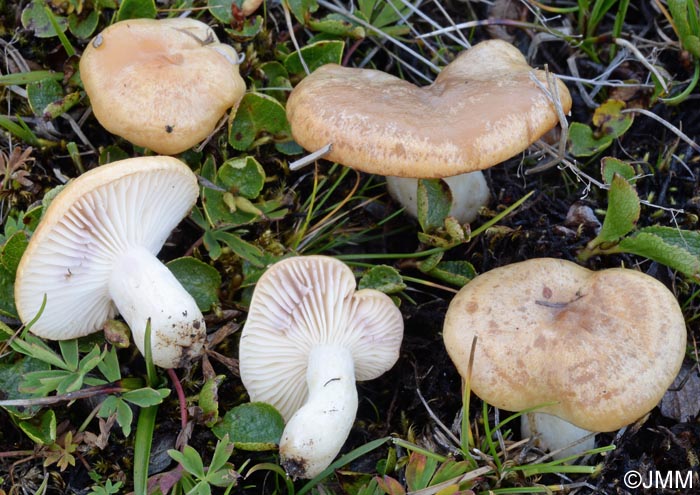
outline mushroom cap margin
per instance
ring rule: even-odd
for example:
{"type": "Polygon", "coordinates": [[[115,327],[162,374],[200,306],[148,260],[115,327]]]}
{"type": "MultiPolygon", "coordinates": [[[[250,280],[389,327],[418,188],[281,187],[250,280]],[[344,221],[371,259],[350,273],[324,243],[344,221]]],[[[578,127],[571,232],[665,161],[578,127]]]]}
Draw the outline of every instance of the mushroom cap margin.
{"type": "Polygon", "coordinates": [[[372,289],[357,290],[353,273],[343,262],[327,256],[313,255],[288,258],[271,265],[257,283],[240,341],[240,375],[252,401],[270,402],[288,420],[307,399],[306,370],[309,351],[317,344],[331,344],[347,346],[351,351],[354,361],[356,380],[361,381],[376,378],[392,367],[398,358],[403,334],[403,321],[400,311],[387,295],[372,289]]]}
{"type": "Polygon", "coordinates": [[[537,410],[552,414],[590,431],[613,431],[636,420],[655,407],[680,369],[686,351],[686,331],[684,318],[675,296],[660,282],[645,274],[630,269],[616,268],[594,272],[569,261],[544,258],[530,260],[495,269],[480,275],[467,284],[451,302],[445,320],[443,335],[448,352],[462,376],[467,376],[470,347],[473,337],[477,335],[476,352],[469,382],[475,394],[496,407],[516,411],[556,402],[537,410]]]}

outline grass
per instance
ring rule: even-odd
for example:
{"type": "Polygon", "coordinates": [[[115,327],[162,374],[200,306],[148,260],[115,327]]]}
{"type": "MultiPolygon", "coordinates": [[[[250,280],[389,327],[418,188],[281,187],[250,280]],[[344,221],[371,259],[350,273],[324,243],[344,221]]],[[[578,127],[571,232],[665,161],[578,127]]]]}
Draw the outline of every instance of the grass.
{"type": "MultiPolygon", "coordinates": [[[[623,265],[651,273],[676,291],[690,331],[687,361],[697,368],[700,292],[692,265],[667,261],[670,247],[681,249],[679,260],[700,256],[700,247],[693,245],[699,223],[700,126],[695,115],[700,71],[697,8],[694,2],[654,0],[643,7],[627,0],[528,1],[504,3],[391,0],[271,2],[249,19],[213,17],[206,1],[186,0],[158,3],[158,16],[190,15],[211,24],[222,39],[246,56],[240,68],[248,84],[273,99],[257,98],[266,111],[240,123],[251,139],[236,141],[224,124],[199,148],[179,155],[201,178],[203,200],[170,239],[161,256],[169,260],[186,255],[199,263],[190,288],[203,291],[209,328],[227,333],[227,338],[212,337],[209,357],[176,375],[180,395],[164,392],[165,375],[127,345],[124,349],[98,335],[59,345],[34,341],[12,312],[12,281],[21,253],[36,224],[36,210],[63,182],[107,161],[147,152],[105,131],[95,120],[76,73],[78,57],[89,38],[114,21],[117,5],[107,1],[32,2],[23,16],[17,1],[0,4],[3,33],[0,87],[2,92],[0,194],[0,338],[5,342],[0,353],[0,416],[9,426],[0,432],[0,493],[146,493],[149,481],[172,493],[352,494],[551,493],[618,492],[625,469],[687,470],[694,451],[680,440],[694,434],[693,427],[678,414],[667,416],[658,409],[620,434],[600,434],[597,448],[579,457],[554,462],[519,436],[519,413],[506,415],[472,394],[468,378],[463,386],[442,346],[441,322],[452,295],[476,273],[532,257],[549,256],[575,260],[598,233],[594,225],[568,215],[576,204],[603,220],[617,206],[608,204],[609,185],[600,174],[601,159],[617,158],[633,168],[641,217],[620,236],[626,240],[652,226],[672,227],[687,243],[679,248],[669,236],[657,252],[640,256],[615,243],[586,256],[585,264],[594,270],[623,265]],[[575,97],[572,115],[563,115],[560,139],[542,142],[487,173],[493,199],[468,228],[443,221],[426,229],[405,215],[385,192],[383,180],[301,152],[278,117],[290,90],[314,67],[329,61],[386,71],[420,85],[429,84],[444,65],[474,42],[501,35],[528,54],[532,63],[562,77],[575,97]],[[350,264],[363,284],[373,269],[384,264],[383,281],[405,316],[406,336],[399,362],[385,377],[360,385],[360,408],[354,430],[339,458],[313,480],[292,480],[283,472],[274,449],[246,450],[215,436],[210,425],[248,399],[236,372],[237,336],[256,280],[268,264],[286,255],[329,254],[350,264]],[[237,191],[225,186],[227,161],[245,156],[257,175],[237,191]],[[608,113],[599,123],[594,112],[609,100],[624,102],[620,114],[608,113]],[[110,415],[100,416],[105,386],[109,385],[110,415]],[[165,461],[157,456],[161,444],[171,448],[179,446],[165,461]],[[609,128],[627,115],[634,119],[628,129],[609,128]],[[227,192],[230,209],[211,206],[227,192]],[[66,101],[53,101],[56,83],[66,101]],[[343,42],[339,57],[332,42],[343,42]],[[47,103],[57,116],[43,114],[47,103]]],[[[262,424],[255,433],[266,440],[272,425],[262,424]]]]}

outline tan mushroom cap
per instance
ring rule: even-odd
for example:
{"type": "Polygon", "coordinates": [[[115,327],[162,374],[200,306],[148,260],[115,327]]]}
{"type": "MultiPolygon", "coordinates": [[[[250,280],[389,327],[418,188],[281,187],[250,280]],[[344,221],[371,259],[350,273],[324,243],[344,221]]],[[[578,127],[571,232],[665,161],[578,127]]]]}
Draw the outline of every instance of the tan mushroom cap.
{"type": "Polygon", "coordinates": [[[553,402],[558,403],[537,410],[552,414],[589,431],[613,431],[638,419],[655,407],[679,371],[686,349],[686,331],[684,319],[676,298],[664,285],[652,277],[630,269],[615,268],[594,272],[568,261],[545,258],[526,261],[495,269],[478,276],[461,289],[449,306],[444,325],[444,341],[449,354],[462,376],[466,378],[472,338],[478,336],[471,378],[471,388],[477,396],[499,408],[517,411],[553,402]]]}
{"type": "Polygon", "coordinates": [[[245,84],[239,73],[238,55],[231,46],[220,43],[211,28],[197,20],[185,18],[157,19],[137,19],[118,22],[105,29],[88,44],[80,60],[81,77],[96,117],[107,130],[122,137],[139,146],[143,146],[162,154],[176,154],[193,146],[208,136],[228,109],[237,105],[245,92],[245,84]]]}
{"type": "MultiPolygon", "coordinates": [[[[308,76],[292,91],[287,104],[287,113],[295,140],[307,150],[314,151],[332,142],[333,148],[324,158],[365,172],[400,177],[441,178],[484,169],[499,163],[521,152],[559,122],[554,105],[531,78],[532,73],[547,86],[545,71],[532,69],[518,49],[501,40],[490,40],[477,44],[446,66],[431,86],[420,87],[378,70],[347,68],[332,64],[323,66],[308,76]]],[[[563,111],[569,112],[572,99],[565,85],[557,80],[563,111]]]]}

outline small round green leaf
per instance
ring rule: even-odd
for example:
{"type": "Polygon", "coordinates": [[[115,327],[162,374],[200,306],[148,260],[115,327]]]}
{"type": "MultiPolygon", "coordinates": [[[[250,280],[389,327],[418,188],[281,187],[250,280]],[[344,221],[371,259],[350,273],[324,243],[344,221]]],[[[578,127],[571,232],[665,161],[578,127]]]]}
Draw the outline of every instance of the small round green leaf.
{"type": "Polygon", "coordinates": [[[218,172],[219,183],[233,194],[242,196],[249,199],[254,199],[258,197],[264,185],[265,177],[265,173],[263,168],[255,158],[249,156],[244,158],[231,159],[223,163],[218,172]]]}
{"type": "Polygon", "coordinates": [[[276,448],[284,428],[284,421],[280,413],[271,405],[259,402],[253,402],[240,405],[228,411],[224,416],[222,421],[212,428],[213,433],[221,440],[227,433],[237,449],[255,451],[272,450],[276,448]]]}
{"type": "Polygon", "coordinates": [[[117,21],[139,18],[147,18],[152,19],[156,17],[157,11],[154,0],[122,0],[122,1],[117,12],[117,21]]]}
{"type": "Polygon", "coordinates": [[[63,89],[57,81],[50,79],[45,79],[45,80],[28,84],[27,87],[27,96],[32,110],[36,116],[43,116],[47,106],[63,98],[63,89]]]}
{"type": "Polygon", "coordinates": [[[249,149],[264,132],[274,140],[286,141],[291,139],[291,130],[284,107],[275,99],[267,95],[259,93],[247,93],[242,99],[236,113],[229,126],[229,143],[235,149],[243,151],[249,149]]]}
{"type": "Polygon", "coordinates": [[[443,227],[445,219],[449,213],[452,202],[452,194],[448,185],[443,179],[419,179],[417,189],[417,206],[418,220],[423,232],[430,233],[439,228],[443,227]]]}
{"type": "Polygon", "coordinates": [[[182,285],[194,298],[200,310],[204,311],[208,310],[219,301],[218,296],[218,289],[222,282],[221,276],[217,270],[209,265],[201,261],[191,257],[183,257],[170,261],[167,265],[168,267],[182,285]]]}
{"type": "Polygon", "coordinates": [[[284,64],[289,73],[294,74],[301,74],[306,71],[300,59],[301,56],[311,72],[323,65],[331,63],[340,64],[342,60],[342,56],[344,48],[344,42],[337,40],[322,40],[305,46],[299,51],[293,52],[286,57],[284,64]]]}
{"type": "MultiPolygon", "coordinates": [[[[23,9],[21,16],[21,22],[24,28],[34,31],[35,37],[42,38],[50,38],[58,35],[44,8],[45,4],[43,0],[32,0],[32,2],[23,9]]],[[[65,31],[68,27],[68,23],[66,18],[60,16],[54,15],[56,21],[61,31],[65,31]]]]}
{"type": "Polygon", "coordinates": [[[363,275],[358,284],[358,288],[362,289],[369,288],[381,291],[387,294],[392,294],[404,290],[406,286],[399,272],[393,267],[386,265],[378,265],[371,268],[363,275]]]}

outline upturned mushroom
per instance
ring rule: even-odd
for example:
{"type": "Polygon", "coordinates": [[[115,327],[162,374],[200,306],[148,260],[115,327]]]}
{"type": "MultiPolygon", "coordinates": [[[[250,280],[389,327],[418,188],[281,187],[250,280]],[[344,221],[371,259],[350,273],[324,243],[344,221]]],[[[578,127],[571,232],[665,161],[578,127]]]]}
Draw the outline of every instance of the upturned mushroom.
{"type": "Polygon", "coordinates": [[[287,472],[294,477],[309,478],[316,476],[331,463],[345,442],[355,419],[358,405],[358,397],[355,382],[374,379],[392,367],[397,360],[403,333],[403,320],[399,310],[387,295],[372,289],[357,290],[353,273],[345,264],[333,258],[324,256],[301,256],[282,260],[272,265],[257,282],[240,342],[240,377],[252,400],[273,404],[285,418],[286,424],[280,443],[280,455],[287,472]]]}
{"type": "MultiPolygon", "coordinates": [[[[325,158],[362,171],[392,177],[415,178],[442,178],[474,173],[497,164],[521,152],[559,122],[554,103],[531,78],[536,78],[546,86],[548,80],[544,71],[531,68],[518,49],[501,40],[490,40],[479,43],[463,53],[443,69],[431,86],[420,87],[383,72],[367,69],[348,68],[332,64],[322,66],[299,83],[291,93],[287,105],[287,113],[295,140],[307,150],[316,150],[331,142],[332,148],[325,158]]],[[[472,184],[464,188],[480,200],[472,202],[478,207],[464,213],[454,212],[463,221],[473,220],[479,208],[488,201],[488,189],[483,177],[465,176],[472,184]]],[[[562,109],[566,113],[571,109],[571,98],[565,84],[555,79],[562,109]]],[[[395,190],[400,186],[391,184],[395,180],[388,177],[389,191],[395,190]]],[[[454,194],[456,203],[468,201],[454,194]]]]}
{"type": "MultiPolygon", "coordinates": [[[[494,269],[479,275],[462,288],[452,301],[446,315],[443,332],[446,349],[462,377],[468,376],[470,346],[475,335],[477,340],[470,380],[471,390],[480,398],[496,407],[511,411],[520,411],[541,406],[537,411],[555,416],[579,428],[593,432],[610,432],[636,421],[656,406],[680,369],[686,350],[686,329],[683,315],[675,297],[662,283],[652,277],[632,269],[614,268],[595,272],[565,260],[544,258],[530,260],[494,269]]],[[[537,425],[542,433],[548,426],[537,425]]]]}
{"type": "Polygon", "coordinates": [[[80,74],[95,116],[105,129],[134,143],[162,154],[176,154],[188,149],[208,136],[229,108],[236,107],[245,93],[245,84],[239,73],[239,57],[233,47],[219,42],[213,30],[202,22],[187,18],[155,19],[133,19],[114,23],[99,34],[88,44],[80,60],[80,74]]]}
{"type": "Polygon", "coordinates": [[[18,267],[15,284],[15,301],[20,318],[25,324],[40,316],[28,330],[42,338],[61,340],[80,337],[100,330],[105,322],[120,313],[131,329],[137,347],[144,352],[146,324],[150,318],[152,358],[155,364],[166,369],[183,366],[202,353],[206,330],[202,314],[193,298],[156,256],[171,232],[193,207],[199,193],[196,176],[185,164],[175,158],[159,156],[127,159],[93,169],[69,183],[53,200],[45,212],[25,251],[18,267]]]}

